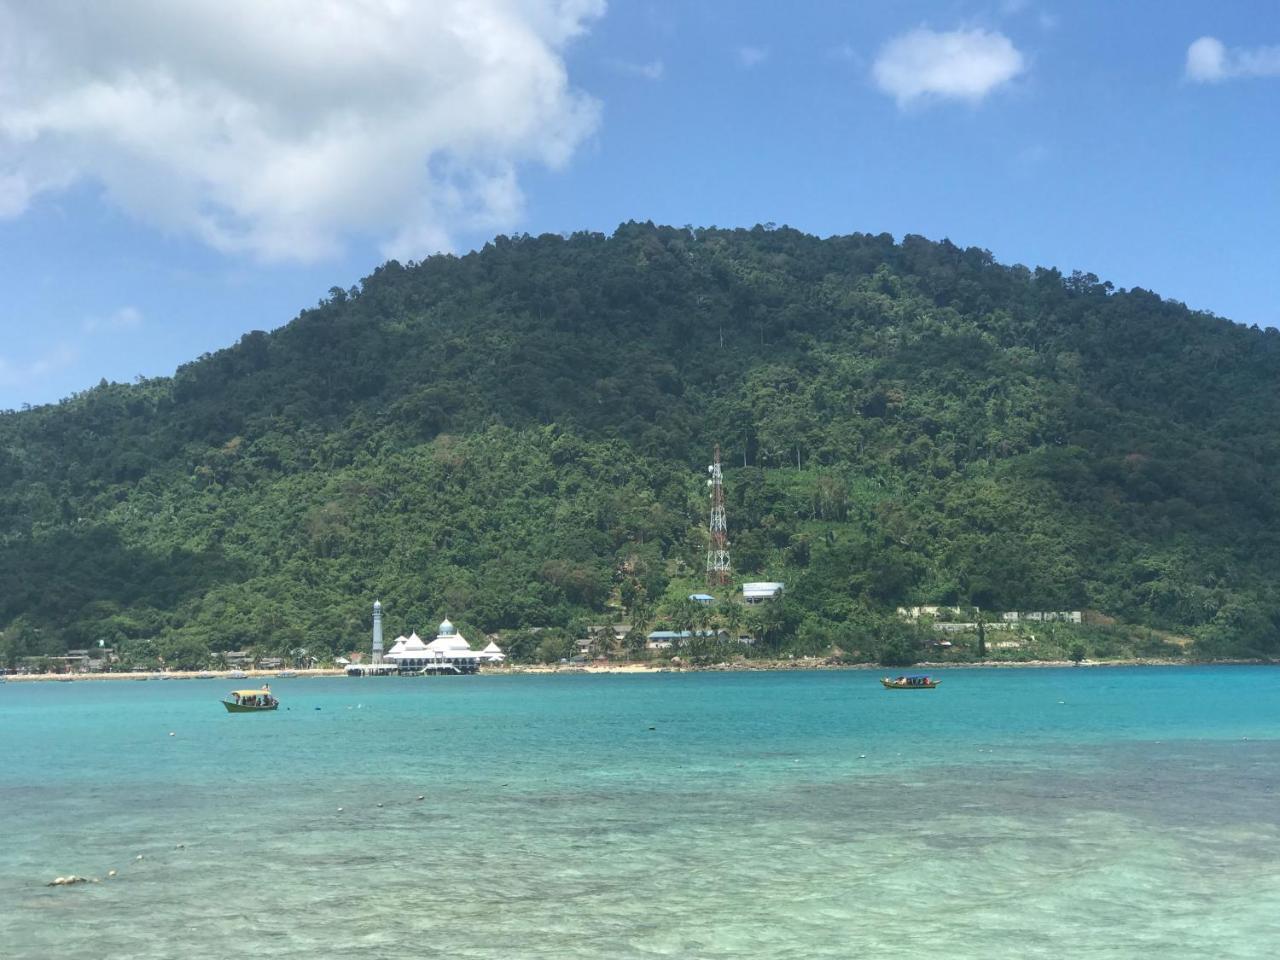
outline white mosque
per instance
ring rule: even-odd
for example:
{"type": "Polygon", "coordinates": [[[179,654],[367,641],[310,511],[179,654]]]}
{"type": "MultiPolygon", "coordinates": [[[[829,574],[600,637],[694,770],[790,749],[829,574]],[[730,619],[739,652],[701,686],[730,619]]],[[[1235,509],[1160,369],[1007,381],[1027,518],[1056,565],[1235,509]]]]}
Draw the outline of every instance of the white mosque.
{"type": "Polygon", "coordinates": [[[364,673],[398,673],[403,674],[440,673],[468,674],[477,672],[482,665],[503,663],[506,658],[505,653],[492,641],[481,650],[475,650],[447,618],[440,623],[436,638],[426,643],[414,632],[407,636],[398,636],[389,650],[382,652],[381,603],[375,601],[371,668],[364,673]]]}

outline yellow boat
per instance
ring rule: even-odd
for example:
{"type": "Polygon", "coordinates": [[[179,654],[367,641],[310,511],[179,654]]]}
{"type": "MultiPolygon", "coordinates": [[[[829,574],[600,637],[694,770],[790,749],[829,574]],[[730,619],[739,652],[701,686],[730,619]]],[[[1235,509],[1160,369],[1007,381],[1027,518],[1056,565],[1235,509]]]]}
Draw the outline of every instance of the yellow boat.
{"type": "Polygon", "coordinates": [[[888,689],[931,689],[936,687],[941,681],[922,675],[906,675],[891,679],[886,677],[881,679],[882,685],[888,689]]]}
{"type": "Polygon", "coordinates": [[[228,713],[272,711],[278,709],[279,701],[270,693],[269,686],[265,685],[260,689],[251,689],[232,691],[229,696],[221,701],[228,713]]]}

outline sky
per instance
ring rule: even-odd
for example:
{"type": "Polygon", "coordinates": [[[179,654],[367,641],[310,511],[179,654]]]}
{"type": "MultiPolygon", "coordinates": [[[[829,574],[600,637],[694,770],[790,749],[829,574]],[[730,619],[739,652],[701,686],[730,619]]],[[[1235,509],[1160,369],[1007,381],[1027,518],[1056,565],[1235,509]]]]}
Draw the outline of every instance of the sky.
{"type": "Polygon", "coordinates": [[[824,236],[854,232],[913,234],[987,248],[1002,262],[1090,271],[1122,288],[1140,287],[1247,325],[1280,326],[1280,2],[956,0],[863,2],[708,0],[185,0],[181,3],[0,0],[0,410],[53,402],[101,382],[160,376],[255,329],[273,329],[386,261],[477,249],[496,233],[610,231],[626,220],[728,227],[774,222],[824,236]]]}

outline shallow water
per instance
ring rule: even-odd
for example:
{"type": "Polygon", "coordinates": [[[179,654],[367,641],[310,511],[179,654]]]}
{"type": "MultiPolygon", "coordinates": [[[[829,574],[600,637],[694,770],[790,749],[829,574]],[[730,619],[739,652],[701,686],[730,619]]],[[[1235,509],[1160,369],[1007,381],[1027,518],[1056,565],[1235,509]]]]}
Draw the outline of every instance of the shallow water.
{"type": "Polygon", "coordinates": [[[275,714],[227,715],[218,704],[227,680],[0,685],[0,794],[8,828],[0,852],[0,956],[15,958],[222,956],[245,950],[258,957],[673,958],[950,957],[1274,957],[1280,933],[1280,672],[1265,667],[951,670],[937,691],[884,691],[869,672],[533,676],[274,680],[283,708],[275,714]],[[117,878],[64,889],[43,886],[57,874],[104,876],[113,868],[117,878]]]}

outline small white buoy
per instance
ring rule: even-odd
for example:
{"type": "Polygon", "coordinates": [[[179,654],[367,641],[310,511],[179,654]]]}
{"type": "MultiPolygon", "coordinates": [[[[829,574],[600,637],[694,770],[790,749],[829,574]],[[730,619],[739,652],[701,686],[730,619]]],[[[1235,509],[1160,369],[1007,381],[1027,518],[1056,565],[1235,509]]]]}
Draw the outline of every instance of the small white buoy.
{"type": "Polygon", "coordinates": [[[108,871],[107,875],[108,879],[117,876],[117,871],[114,869],[108,871]]]}
{"type": "Polygon", "coordinates": [[[425,799],[424,795],[420,795],[416,797],[418,801],[421,801],[425,799]]]}
{"type": "Polygon", "coordinates": [[[337,812],[343,812],[344,808],[342,807],[338,807],[337,810],[337,812]]]}
{"type": "Polygon", "coordinates": [[[175,732],[171,731],[170,731],[168,735],[171,737],[172,737],[176,736],[175,732]]]}
{"type": "Polygon", "coordinates": [[[859,754],[859,759],[865,759],[867,755],[863,754],[859,754]]]}
{"type": "Polygon", "coordinates": [[[383,807],[383,803],[380,802],[375,805],[379,808],[381,808],[383,807]]]}
{"type": "Polygon", "coordinates": [[[136,856],[135,860],[140,861],[144,859],[144,855],[140,854],[136,856]]]}

